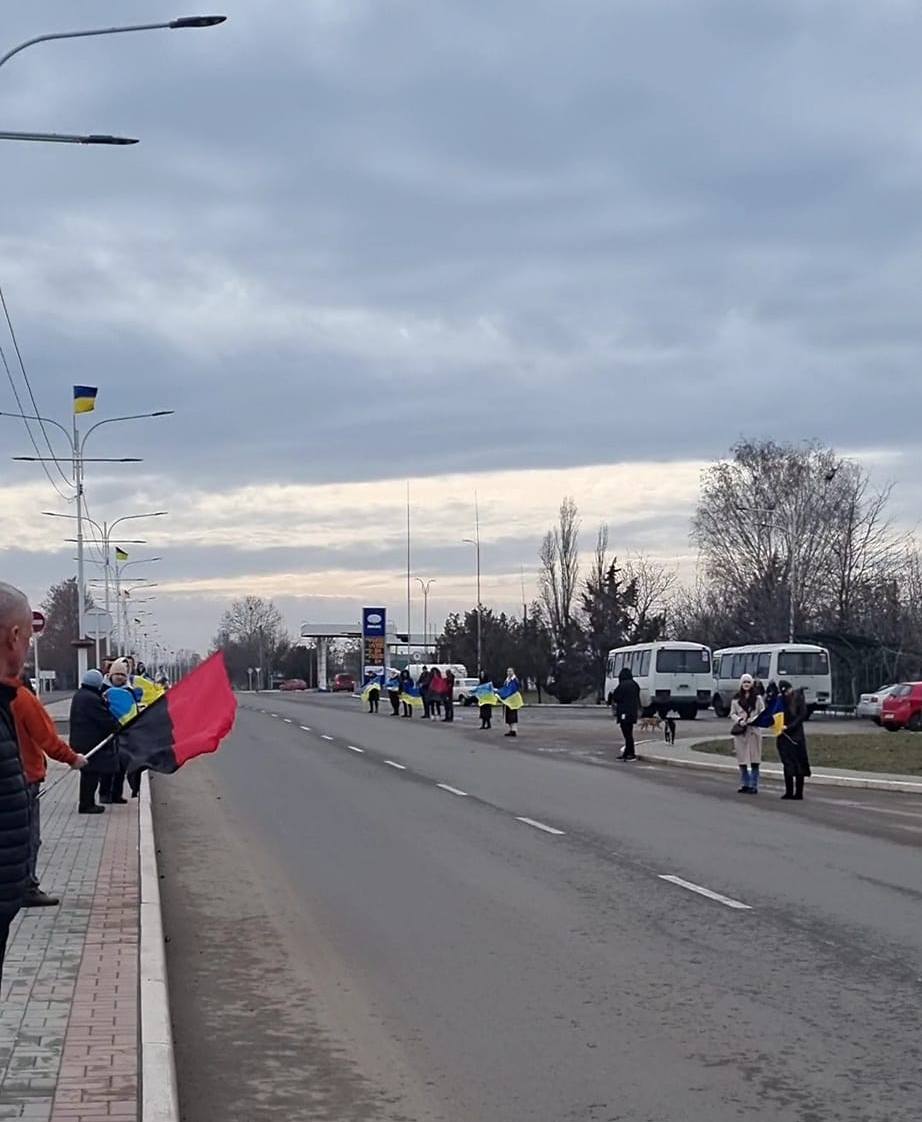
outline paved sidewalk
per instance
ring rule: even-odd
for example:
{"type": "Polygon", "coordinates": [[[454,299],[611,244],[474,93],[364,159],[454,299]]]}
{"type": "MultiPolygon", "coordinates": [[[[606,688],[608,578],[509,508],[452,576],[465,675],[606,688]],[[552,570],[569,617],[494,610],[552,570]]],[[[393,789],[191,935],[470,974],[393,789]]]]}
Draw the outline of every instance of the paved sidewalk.
{"type": "MultiPolygon", "coordinates": [[[[733,758],[694,750],[700,739],[684,739],[668,746],[661,742],[638,742],[637,751],[641,758],[649,761],[711,770],[736,772],[737,766],[733,758]]],[[[916,776],[821,767],[813,770],[811,782],[835,786],[895,791],[922,794],[922,777],[916,776]]],[[[767,738],[763,747],[764,759],[761,769],[762,776],[783,777],[783,771],[778,761],[772,758],[774,748],[767,738]]]]}
{"type": "Polygon", "coordinates": [[[138,1004],[139,907],[138,802],[107,808],[105,815],[81,816],[76,811],[78,777],[53,764],[46,789],[63,773],[65,777],[42,798],[42,848],[38,865],[43,889],[61,897],[60,907],[21,910],[12,927],[0,997],[0,1119],[27,1119],[31,1122],[129,1122],[139,1116],[139,1027],[138,1004]]]}

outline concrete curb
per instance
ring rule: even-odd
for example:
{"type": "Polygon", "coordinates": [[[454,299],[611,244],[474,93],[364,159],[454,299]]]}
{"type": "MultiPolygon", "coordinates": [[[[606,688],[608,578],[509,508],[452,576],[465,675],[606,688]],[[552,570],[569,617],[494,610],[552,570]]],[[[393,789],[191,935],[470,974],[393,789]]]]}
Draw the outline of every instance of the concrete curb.
{"type": "Polygon", "coordinates": [[[139,811],[140,835],[140,956],[139,971],[140,1003],[141,1099],[140,1122],[180,1122],[180,1116],[170,1015],[157,859],[152,817],[149,772],[143,772],[139,811]]]}
{"type": "MultiPolygon", "coordinates": [[[[822,785],[918,794],[922,794],[922,781],[880,779],[861,776],[838,775],[814,771],[810,782],[822,785]]],[[[705,770],[737,773],[737,764],[729,762],[683,759],[661,755],[638,752],[638,758],[644,761],[672,766],[705,770]]],[[[763,764],[760,771],[762,777],[783,779],[782,768],[763,764]]]]}

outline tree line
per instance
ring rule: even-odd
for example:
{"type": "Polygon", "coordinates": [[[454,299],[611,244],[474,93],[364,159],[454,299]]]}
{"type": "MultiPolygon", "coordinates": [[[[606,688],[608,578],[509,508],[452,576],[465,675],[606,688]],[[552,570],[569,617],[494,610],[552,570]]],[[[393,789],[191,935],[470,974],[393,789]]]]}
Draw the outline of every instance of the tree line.
{"type": "MultiPolygon", "coordinates": [[[[580,554],[581,521],[575,500],[564,497],[555,523],[539,545],[539,598],[521,622],[484,609],[483,646],[485,666],[494,677],[507,661],[564,703],[589,695],[601,700],[609,649],[663,638],[699,642],[714,648],[760,642],[808,641],[828,647],[832,657],[834,699],[843,705],[856,702],[859,693],[893,681],[922,678],[922,556],[914,536],[893,526],[890,514],[892,485],[875,486],[861,463],[819,443],[789,444],[752,440],[736,443],[729,456],[705,469],[689,538],[698,551],[698,575],[693,583],[680,584],[675,569],[644,556],[620,560],[610,549],[610,527],[600,525],[588,565],[580,554]]],[[[471,667],[476,659],[476,611],[449,617],[439,643],[471,667]]]]}

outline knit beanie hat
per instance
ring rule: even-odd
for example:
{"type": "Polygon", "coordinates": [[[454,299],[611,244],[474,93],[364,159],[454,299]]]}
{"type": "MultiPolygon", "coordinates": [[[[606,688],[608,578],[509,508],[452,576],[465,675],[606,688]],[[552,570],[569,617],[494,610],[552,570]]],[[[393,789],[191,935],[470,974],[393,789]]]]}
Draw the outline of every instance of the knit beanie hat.
{"type": "Polygon", "coordinates": [[[125,658],[119,658],[113,661],[109,669],[110,680],[113,674],[120,674],[127,677],[130,676],[129,665],[125,658]]]}
{"type": "Polygon", "coordinates": [[[84,675],[81,682],[82,686],[95,689],[100,689],[104,683],[104,679],[102,673],[97,669],[90,669],[84,675]]]}

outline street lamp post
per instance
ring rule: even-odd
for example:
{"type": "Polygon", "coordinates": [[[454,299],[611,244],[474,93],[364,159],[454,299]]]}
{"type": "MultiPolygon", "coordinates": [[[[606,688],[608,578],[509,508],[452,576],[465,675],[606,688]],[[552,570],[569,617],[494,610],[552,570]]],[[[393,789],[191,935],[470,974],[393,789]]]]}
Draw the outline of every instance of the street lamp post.
{"type": "MultiPolygon", "coordinates": [[[[77,31],[49,33],[31,38],[15,46],[0,57],[0,67],[23,50],[36,44],[57,40],[94,37],[126,33],[166,29],[206,28],[223,23],[227,17],[222,15],[183,17],[160,23],[128,25],[77,31]]],[[[132,145],[138,143],[138,139],[99,134],[81,135],[49,133],[0,131],[0,139],[88,145],[132,145]]]]}
{"type": "MultiPolygon", "coordinates": [[[[169,513],[165,511],[156,511],[123,516],[111,522],[103,521],[101,524],[84,515],[84,519],[98,531],[101,537],[104,573],[104,606],[107,612],[110,608],[110,552],[113,541],[113,530],[121,523],[132,520],[165,516],[169,513]]],[[[43,516],[63,518],[78,518],[78,527],[81,521],[79,513],[75,515],[61,514],[56,512],[42,511],[43,516]]],[[[142,538],[132,540],[124,540],[119,544],[147,544],[142,538]]],[[[116,596],[118,600],[118,568],[116,563],[116,596]]],[[[107,656],[110,652],[107,641],[107,656]]],[[[80,546],[78,540],[78,552],[80,546]]]]}
{"type": "Polygon", "coordinates": [[[416,577],[417,582],[419,583],[422,589],[424,598],[424,630],[423,634],[424,642],[424,651],[428,659],[428,640],[429,636],[428,629],[428,605],[429,591],[432,583],[435,583],[436,578],[431,578],[424,581],[421,577],[416,577]]]}
{"type": "Polygon", "coordinates": [[[478,678],[482,671],[482,610],[481,587],[481,561],[479,531],[476,539],[461,539],[466,543],[475,546],[476,558],[476,585],[477,607],[476,634],[477,660],[477,672],[478,678]]]}
{"type": "MultiPolygon", "coordinates": [[[[85,619],[84,537],[83,533],[84,505],[83,469],[86,462],[104,462],[109,463],[141,462],[138,457],[95,458],[91,461],[85,456],[86,443],[90,436],[103,425],[138,419],[149,419],[172,415],[174,410],[159,410],[151,412],[104,419],[91,426],[81,438],[77,423],[77,413],[74,414],[72,434],[64,425],[53,419],[34,415],[22,415],[0,411],[0,415],[20,420],[33,420],[52,425],[62,432],[71,450],[71,457],[62,457],[72,463],[74,476],[77,530],[78,578],[78,680],[82,680],[87,668],[86,649],[79,645],[84,639],[85,619]]],[[[28,456],[15,456],[14,461],[41,462],[57,459],[53,457],[28,456]]]]}

